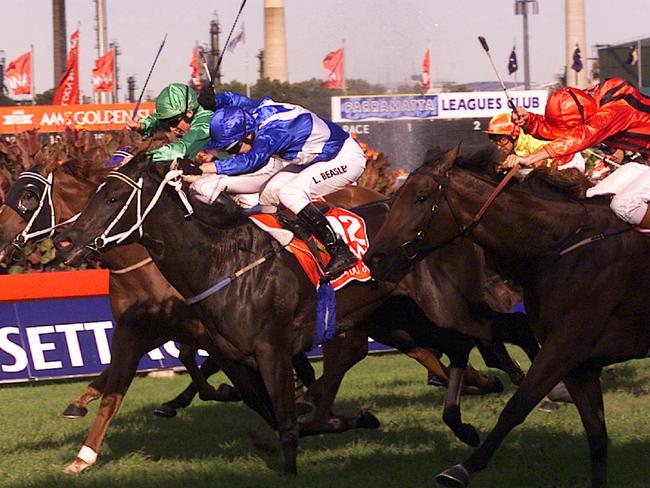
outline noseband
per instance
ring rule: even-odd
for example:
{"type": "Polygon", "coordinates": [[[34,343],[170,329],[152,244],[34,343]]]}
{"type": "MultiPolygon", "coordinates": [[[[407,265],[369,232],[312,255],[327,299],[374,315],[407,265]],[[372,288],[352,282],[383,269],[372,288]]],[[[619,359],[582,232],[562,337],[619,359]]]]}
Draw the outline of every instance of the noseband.
{"type": "Polygon", "coordinates": [[[449,171],[445,172],[444,177],[440,178],[431,174],[423,173],[421,174],[432,179],[438,184],[439,197],[432,206],[423,223],[413,240],[407,241],[400,245],[400,249],[404,257],[409,261],[415,260],[419,254],[440,248],[460,237],[468,237],[481,220],[487,210],[519,169],[519,165],[517,163],[505,176],[489,196],[481,208],[468,224],[463,225],[460,218],[460,212],[449,196],[448,192],[449,184],[449,171]],[[440,204],[443,199],[446,201],[457,228],[457,233],[451,237],[437,244],[430,246],[422,247],[422,243],[435,215],[439,212],[440,204]]]}

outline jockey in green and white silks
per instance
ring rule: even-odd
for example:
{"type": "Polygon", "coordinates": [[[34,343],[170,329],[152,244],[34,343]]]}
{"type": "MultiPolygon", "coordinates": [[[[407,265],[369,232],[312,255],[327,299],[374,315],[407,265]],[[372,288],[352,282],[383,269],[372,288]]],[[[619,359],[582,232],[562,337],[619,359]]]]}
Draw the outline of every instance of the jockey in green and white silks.
{"type": "Polygon", "coordinates": [[[152,151],[151,154],[153,162],[170,161],[183,157],[192,158],[201,150],[209,138],[210,121],[213,113],[199,105],[194,89],[185,84],[173,83],[163,89],[156,100],[156,109],[155,113],[139,121],[127,120],[127,127],[138,131],[148,137],[159,131],[169,131],[176,135],[180,140],[162,146],[152,151]]]}

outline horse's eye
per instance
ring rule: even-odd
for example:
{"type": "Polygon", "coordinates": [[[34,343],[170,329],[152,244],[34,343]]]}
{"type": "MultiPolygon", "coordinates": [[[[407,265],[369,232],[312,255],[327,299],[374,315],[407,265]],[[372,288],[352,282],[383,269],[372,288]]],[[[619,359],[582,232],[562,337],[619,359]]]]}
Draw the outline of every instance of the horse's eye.
{"type": "Polygon", "coordinates": [[[418,194],[416,198],[416,201],[419,203],[425,202],[427,199],[427,195],[425,194],[418,194]]]}
{"type": "Polygon", "coordinates": [[[113,196],[109,198],[108,202],[111,204],[116,203],[117,201],[117,197],[113,196]]]}
{"type": "Polygon", "coordinates": [[[26,210],[31,211],[36,209],[39,203],[39,199],[37,195],[32,191],[26,190],[23,194],[21,198],[21,206],[26,210]]]}

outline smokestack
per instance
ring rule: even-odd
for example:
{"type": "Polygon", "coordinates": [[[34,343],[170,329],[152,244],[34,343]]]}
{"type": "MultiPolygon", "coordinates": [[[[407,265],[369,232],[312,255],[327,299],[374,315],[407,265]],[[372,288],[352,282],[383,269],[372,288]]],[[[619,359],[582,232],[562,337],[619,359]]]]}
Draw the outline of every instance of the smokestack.
{"type": "Polygon", "coordinates": [[[66,25],[65,0],[52,0],[53,26],[53,40],[54,74],[54,82],[53,86],[56,86],[65,69],[67,54],[67,38],[66,25]]]}
{"type": "Polygon", "coordinates": [[[264,0],[264,23],[265,27],[264,34],[264,77],[273,80],[277,80],[281,82],[288,82],[288,71],[286,47],[286,40],[284,14],[284,4],[283,0],[264,0]]]}
{"type": "MultiPolygon", "coordinates": [[[[105,0],[95,0],[96,8],[96,15],[97,47],[97,59],[107,53],[107,38],[106,15],[106,7],[105,0]]],[[[99,93],[95,93],[95,101],[101,103],[107,103],[108,97],[108,93],[104,92],[99,93]]]]}
{"type": "MultiPolygon", "coordinates": [[[[220,28],[218,20],[215,14],[215,18],[210,23],[210,50],[207,62],[210,72],[213,73],[218,61],[220,55],[219,40],[220,28]]],[[[221,84],[221,69],[214,75],[214,81],[216,85],[221,84]]]]}
{"type": "Polygon", "coordinates": [[[589,76],[587,64],[587,54],[585,27],[584,0],[565,0],[566,44],[566,71],[567,85],[583,88],[589,85],[589,76]],[[576,73],[571,67],[573,63],[573,54],[576,48],[576,43],[580,49],[583,68],[580,72],[576,73]]]}

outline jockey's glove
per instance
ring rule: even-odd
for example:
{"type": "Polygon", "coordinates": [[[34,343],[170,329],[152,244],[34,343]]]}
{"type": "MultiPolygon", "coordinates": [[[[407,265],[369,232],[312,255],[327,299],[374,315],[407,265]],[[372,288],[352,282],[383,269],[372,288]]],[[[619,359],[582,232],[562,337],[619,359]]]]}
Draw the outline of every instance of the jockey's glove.
{"type": "Polygon", "coordinates": [[[179,158],[178,161],[179,166],[183,173],[183,175],[202,175],[203,173],[198,163],[195,162],[188,158],[179,158]]]}

